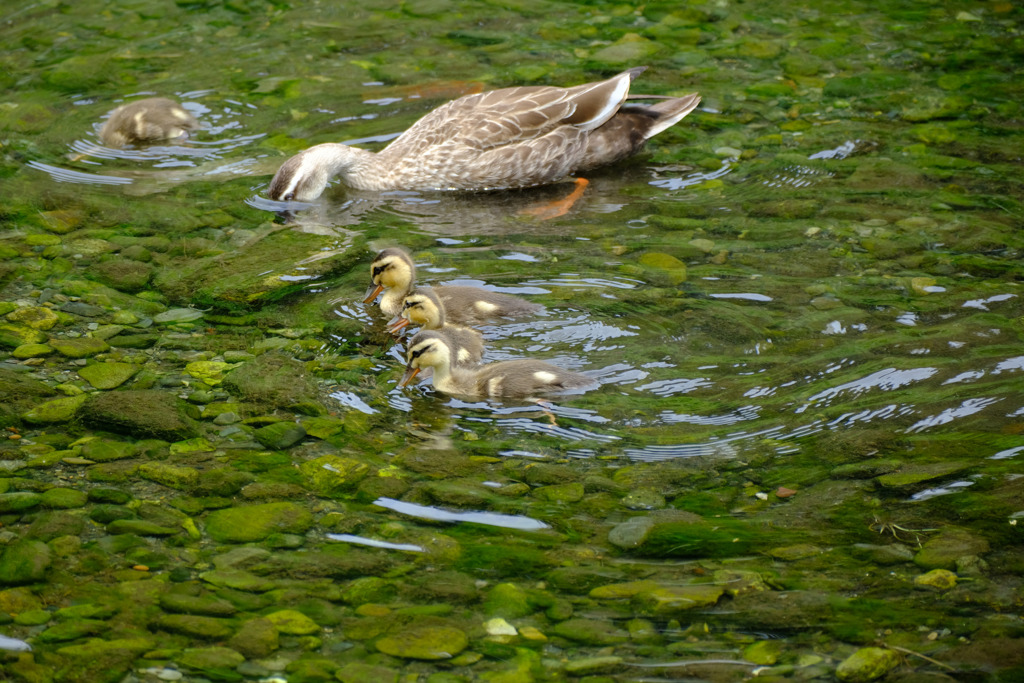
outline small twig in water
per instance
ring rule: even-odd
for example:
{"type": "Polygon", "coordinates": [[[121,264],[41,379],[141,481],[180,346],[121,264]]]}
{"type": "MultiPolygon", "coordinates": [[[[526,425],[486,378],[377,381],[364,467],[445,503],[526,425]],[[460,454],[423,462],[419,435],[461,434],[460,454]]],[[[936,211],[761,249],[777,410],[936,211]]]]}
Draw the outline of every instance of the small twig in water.
{"type": "Polygon", "coordinates": [[[948,670],[951,671],[956,671],[956,669],[946,664],[922,654],[899,646],[885,645],[890,649],[903,653],[916,656],[928,662],[948,670]]]}

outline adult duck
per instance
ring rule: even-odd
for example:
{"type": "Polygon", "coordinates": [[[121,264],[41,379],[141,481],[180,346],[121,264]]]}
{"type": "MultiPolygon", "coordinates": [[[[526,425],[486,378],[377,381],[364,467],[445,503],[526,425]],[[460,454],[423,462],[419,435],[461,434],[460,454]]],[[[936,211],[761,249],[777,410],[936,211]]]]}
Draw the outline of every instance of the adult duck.
{"type": "Polygon", "coordinates": [[[549,86],[521,86],[468,95],[449,102],[426,114],[379,153],[336,143],[318,144],[286,160],[270,183],[269,196],[276,200],[310,201],[318,197],[336,175],[348,186],[364,190],[446,191],[451,190],[474,191],[519,188],[555,182],[577,173],[618,161],[637,152],[648,139],[678,122],[699,104],[699,95],[691,94],[676,98],[662,98],[651,105],[627,104],[631,81],[647,67],[635,67],[606,80],[566,88],[549,86]]]}

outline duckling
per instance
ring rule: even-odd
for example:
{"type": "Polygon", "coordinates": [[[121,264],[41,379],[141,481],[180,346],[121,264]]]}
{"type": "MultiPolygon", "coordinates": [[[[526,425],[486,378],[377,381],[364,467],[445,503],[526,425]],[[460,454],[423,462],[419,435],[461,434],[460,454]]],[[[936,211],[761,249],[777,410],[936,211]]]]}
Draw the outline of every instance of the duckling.
{"type": "Polygon", "coordinates": [[[494,398],[531,398],[538,394],[544,394],[590,386],[596,382],[583,374],[566,370],[542,361],[529,359],[505,361],[469,368],[461,368],[452,364],[452,352],[444,336],[436,331],[424,330],[413,337],[409,344],[406,371],[398,385],[403,387],[408,385],[424,367],[433,368],[434,388],[443,393],[494,398]]]}
{"type": "Polygon", "coordinates": [[[178,103],[166,98],[155,97],[135,101],[122,105],[113,111],[99,133],[100,140],[109,147],[120,147],[126,144],[146,143],[177,138],[201,127],[198,120],[178,103]]]}
{"type": "MultiPolygon", "coordinates": [[[[537,312],[544,307],[514,296],[495,292],[472,286],[439,286],[431,289],[443,303],[450,322],[457,324],[479,324],[487,320],[502,317],[516,317],[537,312]]],[[[382,250],[371,263],[371,288],[364,299],[364,303],[370,303],[383,291],[379,306],[386,315],[397,316],[402,312],[405,299],[415,288],[415,266],[409,254],[401,248],[394,247],[382,250]]]]}
{"type": "Polygon", "coordinates": [[[309,148],[286,160],[272,179],[267,194],[276,201],[312,201],[323,192],[331,178],[338,176],[352,188],[375,191],[479,191],[527,187],[560,181],[567,176],[621,160],[639,151],[648,139],[679,122],[697,106],[701,98],[695,93],[678,97],[667,97],[649,106],[626,104],[632,80],[647,68],[636,66],[606,80],[569,87],[537,86],[514,87],[467,95],[442,105],[416,122],[383,150],[377,153],[337,143],[324,143],[309,148]]]}
{"type": "Polygon", "coordinates": [[[411,323],[421,326],[425,329],[434,330],[444,335],[454,355],[453,360],[455,366],[477,365],[482,358],[483,350],[483,335],[477,330],[465,326],[446,323],[444,305],[434,292],[428,289],[421,289],[415,291],[405,298],[402,313],[389,323],[389,331],[395,333],[411,323]]]}

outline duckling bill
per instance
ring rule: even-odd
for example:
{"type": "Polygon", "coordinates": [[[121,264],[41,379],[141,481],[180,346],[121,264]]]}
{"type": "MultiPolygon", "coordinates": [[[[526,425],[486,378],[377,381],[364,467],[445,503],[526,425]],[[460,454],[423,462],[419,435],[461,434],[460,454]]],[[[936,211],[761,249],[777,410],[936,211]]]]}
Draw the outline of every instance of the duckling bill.
{"type": "Polygon", "coordinates": [[[679,122],[697,106],[701,99],[696,93],[677,98],[666,98],[650,105],[626,104],[631,82],[647,67],[635,67],[606,80],[569,87],[521,86],[468,95],[444,104],[421,118],[383,150],[377,153],[337,143],[314,145],[284,162],[271,181],[268,192],[272,200],[310,201],[320,196],[332,178],[338,177],[351,188],[376,191],[479,191],[528,187],[560,181],[570,175],[613,163],[638,152],[648,139],[679,122]]]}

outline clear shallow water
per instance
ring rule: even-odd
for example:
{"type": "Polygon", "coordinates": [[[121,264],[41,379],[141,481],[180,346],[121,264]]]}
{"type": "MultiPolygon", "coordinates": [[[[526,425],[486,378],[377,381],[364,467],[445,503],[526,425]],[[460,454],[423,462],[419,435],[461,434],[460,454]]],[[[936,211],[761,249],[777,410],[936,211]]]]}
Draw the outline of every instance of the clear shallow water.
{"type": "MultiPolygon", "coordinates": [[[[279,349],[304,363],[321,388],[320,407],[345,419],[362,419],[368,441],[345,445],[310,442],[287,453],[295,464],[331,449],[369,459],[451,452],[466,462],[495,461],[509,479],[529,480],[522,462],[557,462],[619,480],[624,488],[661,487],[668,508],[754,521],[780,534],[776,545],[881,543],[876,518],[907,528],[962,528],[996,548],[978,581],[1020,596],[1016,585],[1022,419],[1021,154],[1020,10],[1008,2],[958,7],[919,3],[829,3],[811,8],[774,3],[630,6],[527,2],[513,8],[435,3],[159,5],[15,3],[2,30],[2,300],[20,307],[60,293],[104,308],[142,311],[144,303],[202,308],[208,320],[167,330],[153,351],[114,350],[89,360],[148,363],[156,387],[184,396],[201,387],[184,369],[191,361],[223,358],[226,351],[279,349]],[[574,84],[641,63],[651,65],[634,89],[659,94],[702,93],[702,108],[655,140],[641,157],[593,174],[584,198],[563,218],[540,222],[521,211],[568,193],[569,186],[470,196],[353,192],[337,185],[312,205],[285,205],[265,199],[268,179],[288,155],[318,142],[343,141],[378,149],[433,106],[467,92],[519,83],[574,84]],[[379,314],[360,303],[375,250],[400,243],[415,251],[422,281],[470,283],[529,296],[548,307],[543,317],[485,327],[488,362],[534,355],[593,376],[600,388],[540,406],[443,397],[424,386],[397,390],[404,347],[384,335],[379,314]],[[112,150],[97,143],[102,120],[119,103],[150,93],[178,98],[205,126],[187,142],[112,150]],[[141,256],[148,250],[152,272],[143,284],[105,290],[104,262],[141,256]],[[936,472],[911,485],[891,485],[878,477],[928,465],[936,472]],[[782,486],[798,490],[790,504],[766,495],[782,486]],[[830,499],[828,491],[870,487],[830,499]]],[[[604,505],[591,483],[583,502],[530,502],[571,535],[555,565],[590,566],[589,541],[620,563],[639,568],[646,560],[608,545],[604,528],[645,509],[604,505]]],[[[849,555],[794,563],[762,550],[752,566],[784,587],[846,597],[863,593],[862,568],[849,555]]],[[[917,567],[901,563],[869,592],[911,615],[887,626],[910,641],[919,623],[937,624],[948,603],[928,608],[904,595],[917,567]]],[[[1020,638],[1019,625],[990,628],[996,614],[1016,609],[979,590],[955,603],[975,611],[952,639],[1020,638]]],[[[45,382],[94,391],[67,357],[20,360],[9,343],[3,362],[45,382]]],[[[854,630],[815,613],[806,633],[826,628],[836,658],[879,635],[866,615],[854,630]]],[[[88,434],[75,424],[32,429],[12,418],[27,444],[66,430],[65,446],[88,434]]],[[[738,626],[786,635],[791,664],[811,648],[799,636],[751,618],[738,626]]],[[[167,569],[205,563],[213,549],[178,553],[167,569]]],[[[85,335],[110,322],[74,319],[54,329],[85,335]]],[[[466,483],[455,466],[409,477],[466,483]]],[[[598,646],[560,642],[560,657],[589,657],[598,646]]],[[[59,607],[60,577],[33,589],[59,607]]],[[[510,572],[497,580],[546,580],[545,572],[510,572]]],[[[208,435],[222,452],[228,437],[207,422],[208,435]]],[[[17,477],[47,482],[54,474],[42,467],[17,477]]],[[[3,522],[16,533],[34,520],[11,516],[3,522]]],[[[883,538],[913,543],[908,533],[892,526],[883,538]]],[[[678,624],[657,618],[662,634],[679,633],[678,624]]],[[[158,498],[134,481],[136,500],[158,498]]],[[[394,532],[383,522],[359,538],[394,532]]],[[[485,563],[460,570],[490,577],[485,563]]],[[[639,614],[618,604],[620,622],[639,614]]]]}

